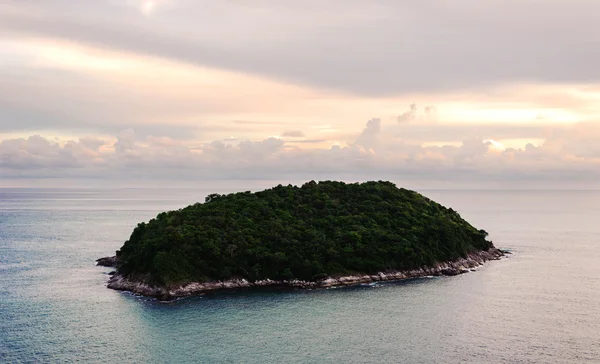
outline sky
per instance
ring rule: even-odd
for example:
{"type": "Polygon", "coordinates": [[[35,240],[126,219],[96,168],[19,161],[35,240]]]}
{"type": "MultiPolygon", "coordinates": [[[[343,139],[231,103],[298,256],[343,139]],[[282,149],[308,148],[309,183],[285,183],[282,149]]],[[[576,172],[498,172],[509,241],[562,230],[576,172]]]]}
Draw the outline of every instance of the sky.
{"type": "Polygon", "coordinates": [[[553,186],[600,187],[600,33],[597,20],[600,4],[598,0],[368,0],[291,1],[287,0],[0,0],[0,187],[166,184],[190,185],[209,180],[259,180],[302,181],[315,179],[370,180],[389,179],[412,186],[553,186]]]}

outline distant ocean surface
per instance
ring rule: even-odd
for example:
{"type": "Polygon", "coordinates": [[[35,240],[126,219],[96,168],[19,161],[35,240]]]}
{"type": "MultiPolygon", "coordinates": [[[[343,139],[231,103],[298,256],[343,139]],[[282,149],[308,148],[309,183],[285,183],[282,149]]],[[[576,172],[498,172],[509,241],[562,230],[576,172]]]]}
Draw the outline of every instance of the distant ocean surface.
{"type": "Polygon", "coordinates": [[[496,246],[514,251],[508,259],[492,262],[475,272],[454,277],[421,279],[363,287],[291,292],[245,292],[190,298],[167,304],[106,289],[109,269],[94,266],[94,259],[112,254],[122,245],[138,222],[147,221],[161,211],[179,208],[203,199],[210,192],[227,192],[211,189],[119,189],[107,190],[27,189],[0,189],[0,363],[120,362],[127,363],[530,363],[600,363],[600,191],[471,191],[425,190],[419,192],[455,210],[477,227],[487,230],[496,246]]]}

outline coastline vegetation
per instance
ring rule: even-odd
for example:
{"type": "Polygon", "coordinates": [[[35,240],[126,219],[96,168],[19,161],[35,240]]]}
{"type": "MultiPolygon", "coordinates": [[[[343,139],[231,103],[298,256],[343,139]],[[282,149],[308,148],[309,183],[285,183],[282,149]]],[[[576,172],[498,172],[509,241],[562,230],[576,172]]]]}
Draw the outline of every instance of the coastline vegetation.
{"type": "Polygon", "coordinates": [[[433,265],[437,262],[452,261],[475,251],[487,250],[494,246],[486,239],[487,233],[472,226],[455,211],[439,204],[416,192],[396,187],[393,183],[384,181],[349,184],[331,181],[317,182],[311,181],[301,186],[279,186],[257,193],[243,192],[224,195],[214,194],[207,196],[204,203],[197,203],[179,210],[161,213],[149,222],[139,224],[117,254],[119,274],[161,286],[173,286],[189,282],[200,282],[244,278],[250,281],[266,279],[316,281],[329,276],[408,269],[433,265]]]}

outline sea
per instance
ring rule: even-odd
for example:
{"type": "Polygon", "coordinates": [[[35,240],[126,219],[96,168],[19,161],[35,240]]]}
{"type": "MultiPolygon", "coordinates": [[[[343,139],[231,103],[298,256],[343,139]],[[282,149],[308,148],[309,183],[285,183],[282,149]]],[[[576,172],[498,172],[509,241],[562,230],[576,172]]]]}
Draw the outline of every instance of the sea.
{"type": "Polygon", "coordinates": [[[330,289],[299,291],[243,291],[188,298],[166,303],[105,288],[111,268],[95,267],[95,259],[113,254],[122,245],[138,222],[147,221],[162,211],[176,209],[204,199],[211,192],[231,192],[224,187],[200,188],[0,189],[0,363],[8,363],[344,363],[600,363],[600,191],[564,190],[423,190],[419,192],[455,210],[476,227],[487,230],[496,246],[513,252],[508,258],[488,263],[476,271],[455,277],[425,278],[389,283],[330,289]]]}

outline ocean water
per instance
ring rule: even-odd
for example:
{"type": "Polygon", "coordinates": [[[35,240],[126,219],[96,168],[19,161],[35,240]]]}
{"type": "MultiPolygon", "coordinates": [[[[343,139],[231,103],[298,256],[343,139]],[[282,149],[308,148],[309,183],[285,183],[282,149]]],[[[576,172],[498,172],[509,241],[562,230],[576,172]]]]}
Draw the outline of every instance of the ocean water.
{"type": "Polygon", "coordinates": [[[196,190],[122,189],[118,190],[0,189],[0,363],[122,362],[141,363],[600,363],[600,191],[420,191],[456,211],[476,226],[487,230],[497,247],[509,249],[515,253],[507,259],[489,263],[477,271],[455,277],[421,279],[370,286],[309,291],[250,291],[191,298],[167,304],[106,289],[109,269],[95,266],[93,261],[118,249],[138,222],[148,220],[161,211],[178,208],[203,199],[206,194],[223,190],[200,188],[196,190]]]}

